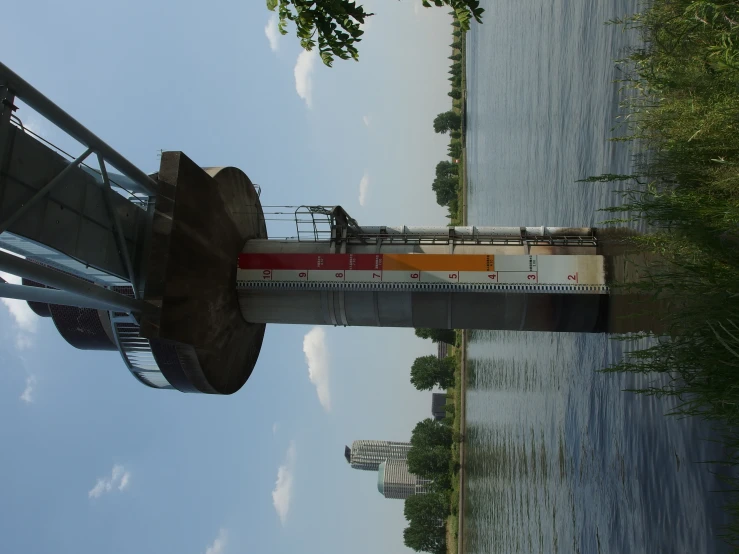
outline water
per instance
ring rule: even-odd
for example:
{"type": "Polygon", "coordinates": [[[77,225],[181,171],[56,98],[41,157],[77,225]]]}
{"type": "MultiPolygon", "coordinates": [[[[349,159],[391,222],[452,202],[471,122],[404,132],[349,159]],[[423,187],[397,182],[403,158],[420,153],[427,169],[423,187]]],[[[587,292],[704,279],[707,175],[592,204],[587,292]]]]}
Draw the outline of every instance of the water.
{"type": "MultiPolygon", "coordinates": [[[[469,349],[470,381],[467,396],[468,449],[465,541],[467,553],[521,552],[644,553],[688,552],[693,554],[729,551],[717,534],[728,520],[721,510],[721,483],[711,471],[720,469],[704,462],[723,455],[705,423],[663,416],[674,405],[673,401],[636,395],[622,390],[647,385],[651,377],[608,375],[595,372],[622,357],[624,345],[602,336],[473,332],[469,349]]],[[[619,74],[612,64],[636,38],[602,22],[637,11],[637,3],[618,0],[528,0],[524,2],[485,1],[485,23],[468,34],[468,131],[469,220],[471,224],[572,226],[595,225],[607,217],[596,211],[619,201],[611,186],[574,183],[577,179],[606,172],[628,173],[633,160],[625,144],[608,142],[617,113],[619,74]]]]}

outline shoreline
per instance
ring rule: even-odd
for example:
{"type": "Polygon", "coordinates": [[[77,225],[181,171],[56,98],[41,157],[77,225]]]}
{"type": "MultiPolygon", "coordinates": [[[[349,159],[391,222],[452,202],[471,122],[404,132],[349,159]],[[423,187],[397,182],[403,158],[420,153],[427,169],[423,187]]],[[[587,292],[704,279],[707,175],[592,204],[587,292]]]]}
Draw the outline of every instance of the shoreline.
{"type": "MultiPolygon", "coordinates": [[[[460,418],[459,469],[459,501],[457,535],[457,554],[465,554],[464,526],[465,500],[465,457],[466,435],[466,396],[467,380],[466,373],[468,330],[462,330],[460,372],[460,399],[459,414],[460,418]]],[[[462,88],[463,92],[462,103],[462,182],[462,196],[461,217],[463,226],[467,226],[467,186],[466,125],[467,104],[466,81],[466,53],[463,52],[462,88]]]]}

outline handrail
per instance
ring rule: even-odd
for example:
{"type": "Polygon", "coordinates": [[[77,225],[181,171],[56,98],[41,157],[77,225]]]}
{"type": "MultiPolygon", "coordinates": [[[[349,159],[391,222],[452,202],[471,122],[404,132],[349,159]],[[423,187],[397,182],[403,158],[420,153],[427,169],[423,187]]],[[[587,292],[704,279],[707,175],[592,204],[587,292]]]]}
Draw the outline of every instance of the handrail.
{"type": "Polygon", "coordinates": [[[100,155],[125,175],[136,182],[152,196],[156,195],[158,184],[150,177],[54,103],[39,91],[1,62],[0,63],[0,86],[6,87],[25,103],[76,140],[100,155]]]}

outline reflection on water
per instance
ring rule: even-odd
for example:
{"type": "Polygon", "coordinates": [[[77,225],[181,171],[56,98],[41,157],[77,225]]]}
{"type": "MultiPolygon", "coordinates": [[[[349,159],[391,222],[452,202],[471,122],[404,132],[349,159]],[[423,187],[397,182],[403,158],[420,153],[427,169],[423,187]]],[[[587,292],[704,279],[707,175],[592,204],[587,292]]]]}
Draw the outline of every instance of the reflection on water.
{"type": "Polygon", "coordinates": [[[722,456],[717,444],[705,440],[711,431],[697,422],[662,416],[673,404],[664,400],[627,393],[622,389],[644,387],[651,378],[604,374],[594,371],[623,356],[622,344],[600,336],[472,332],[469,350],[468,420],[467,497],[465,532],[467,552],[632,552],[719,552],[728,550],[717,537],[716,526],[728,521],[720,510],[721,484],[702,462],[722,456]]]}
{"type": "MultiPolygon", "coordinates": [[[[722,458],[707,426],[699,421],[664,417],[674,401],[636,395],[622,390],[647,386],[650,377],[609,375],[596,372],[622,357],[624,344],[601,336],[543,333],[473,332],[469,351],[467,495],[465,534],[468,553],[521,552],[611,553],[720,552],[727,549],[717,536],[717,527],[727,521],[721,510],[720,483],[703,461],[722,458]]],[[[638,0],[528,0],[524,2],[483,1],[486,22],[468,33],[467,151],[469,223],[475,225],[590,226],[608,218],[597,210],[620,201],[612,186],[577,183],[578,179],[603,173],[630,173],[633,159],[624,143],[609,142],[618,112],[618,73],[612,62],[638,39],[602,22],[638,11],[638,0]]]]}

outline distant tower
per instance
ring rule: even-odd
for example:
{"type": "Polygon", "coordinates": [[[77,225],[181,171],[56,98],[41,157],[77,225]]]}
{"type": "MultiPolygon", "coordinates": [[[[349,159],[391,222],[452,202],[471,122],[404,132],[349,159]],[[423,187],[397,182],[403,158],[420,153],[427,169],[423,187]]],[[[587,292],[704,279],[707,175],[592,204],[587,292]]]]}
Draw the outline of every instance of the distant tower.
{"type": "Polygon", "coordinates": [[[406,499],[411,496],[418,494],[426,494],[431,481],[426,479],[421,478],[409,472],[407,462],[403,460],[388,460],[379,464],[377,485],[379,491],[385,498],[394,499],[406,499]]]}
{"type": "Polygon", "coordinates": [[[434,419],[438,420],[442,420],[447,416],[446,412],[445,407],[447,400],[446,393],[432,393],[432,402],[431,411],[434,419]]]}
{"type": "Polygon", "coordinates": [[[437,343],[437,356],[439,360],[441,360],[445,359],[448,355],[448,344],[445,342],[441,341],[437,343]]]}
{"type": "Polygon", "coordinates": [[[357,469],[371,471],[378,471],[381,463],[387,460],[398,460],[405,461],[412,445],[408,442],[381,441],[373,440],[359,440],[353,442],[351,449],[345,446],[345,457],[353,469],[357,469]]]}
{"type": "MultiPolygon", "coordinates": [[[[148,387],[211,394],[230,394],[240,389],[252,373],[260,352],[267,323],[315,325],[574,332],[606,332],[613,329],[621,302],[612,301],[606,281],[607,265],[594,229],[550,227],[415,227],[360,224],[339,206],[262,206],[258,188],[241,170],[231,167],[200,167],[181,152],[162,152],[158,172],[146,174],[0,62],[0,248],[13,254],[0,251],[0,270],[23,279],[22,285],[0,282],[0,297],[25,300],[38,315],[50,317],[65,340],[76,348],[118,351],[131,374],[148,387]],[[83,146],[71,156],[23,125],[17,99],[83,146]],[[267,237],[267,221],[289,220],[292,235],[267,237]]],[[[393,446],[387,456],[361,445],[349,458],[363,468],[375,470],[405,443],[370,442],[393,446]]],[[[627,319],[617,332],[645,329],[627,319]]]]}

